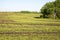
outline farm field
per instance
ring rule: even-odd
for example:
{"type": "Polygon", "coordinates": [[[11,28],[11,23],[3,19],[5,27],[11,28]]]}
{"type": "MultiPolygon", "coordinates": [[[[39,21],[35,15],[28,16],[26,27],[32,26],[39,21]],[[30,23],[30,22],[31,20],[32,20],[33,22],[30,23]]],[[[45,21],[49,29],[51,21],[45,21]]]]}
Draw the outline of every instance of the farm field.
{"type": "Polygon", "coordinates": [[[6,12],[0,12],[0,40],[60,40],[60,20],[58,19],[49,19],[51,18],[47,19],[40,18],[38,17],[42,14],[36,13],[24,13],[26,14],[22,13],[14,13],[10,12],[4,13],[6,12]]]}

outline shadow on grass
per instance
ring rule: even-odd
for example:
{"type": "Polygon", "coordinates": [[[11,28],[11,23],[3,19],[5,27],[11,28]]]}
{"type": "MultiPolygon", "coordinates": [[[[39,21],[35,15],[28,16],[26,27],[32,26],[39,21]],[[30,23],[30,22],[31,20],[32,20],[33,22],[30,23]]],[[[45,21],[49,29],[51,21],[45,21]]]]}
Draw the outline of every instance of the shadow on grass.
{"type": "Polygon", "coordinates": [[[40,17],[33,17],[37,19],[42,18],[40,17]]]}

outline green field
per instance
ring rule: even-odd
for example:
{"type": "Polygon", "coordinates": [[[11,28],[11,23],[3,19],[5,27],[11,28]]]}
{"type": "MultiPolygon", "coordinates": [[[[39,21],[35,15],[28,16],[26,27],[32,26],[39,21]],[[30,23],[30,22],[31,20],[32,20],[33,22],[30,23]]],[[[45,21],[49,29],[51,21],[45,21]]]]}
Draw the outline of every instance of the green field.
{"type": "Polygon", "coordinates": [[[26,14],[22,13],[11,13],[13,12],[6,13],[2,13],[1,11],[0,16],[0,40],[60,40],[60,20],[58,19],[53,19],[49,18],[49,19],[44,18],[46,19],[42,18],[39,18],[41,14],[37,13],[24,13],[26,14]]]}

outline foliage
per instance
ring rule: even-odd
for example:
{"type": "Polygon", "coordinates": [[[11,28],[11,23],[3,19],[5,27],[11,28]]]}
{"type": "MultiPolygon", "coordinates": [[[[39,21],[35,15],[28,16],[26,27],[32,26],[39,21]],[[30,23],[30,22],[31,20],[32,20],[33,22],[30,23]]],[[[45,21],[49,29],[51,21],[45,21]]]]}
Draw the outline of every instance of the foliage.
{"type": "Polygon", "coordinates": [[[52,2],[48,2],[50,3],[47,3],[42,7],[41,12],[42,13],[44,18],[46,17],[50,17],[48,16],[53,12],[54,8],[53,10],[54,6],[52,2]]]}
{"type": "Polygon", "coordinates": [[[60,2],[59,0],[57,0],[53,2],[49,2],[44,5],[41,9],[41,13],[42,13],[44,18],[48,17],[49,18],[60,18],[60,4],[59,6],[60,2]]]}
{"type": "Polygon", "coordinates": [[[21,13],[30,13],[30,11],[21,11],[21,13]]]}

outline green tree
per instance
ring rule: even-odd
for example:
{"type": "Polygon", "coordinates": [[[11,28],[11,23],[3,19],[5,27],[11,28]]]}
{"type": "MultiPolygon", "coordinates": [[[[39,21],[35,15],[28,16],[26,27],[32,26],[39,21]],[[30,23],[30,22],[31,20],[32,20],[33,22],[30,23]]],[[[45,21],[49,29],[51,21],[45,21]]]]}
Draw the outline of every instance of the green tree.
{"type": "Polygon", "coordinates": [[[41,8],[41,13],[42,13],[44,18],[46,18],[47,17],[48,19],[53,12],[54,10],[54,4],[51,2],[47,3],[41,8]]]}
{"type": "Polygon", "coordinates": [[[55,5],[56,16],[59,18],[60,18],[60,0],[56,0],[54,5],[55,5]]]}
{"type": "Polygon", "coordinates": [[[44,18],[48,17],[49,18],[60,18],[60,0],[55,0],[57,1],[46,3],[41,9],[41,13],[42,13],[44,18]]]}

